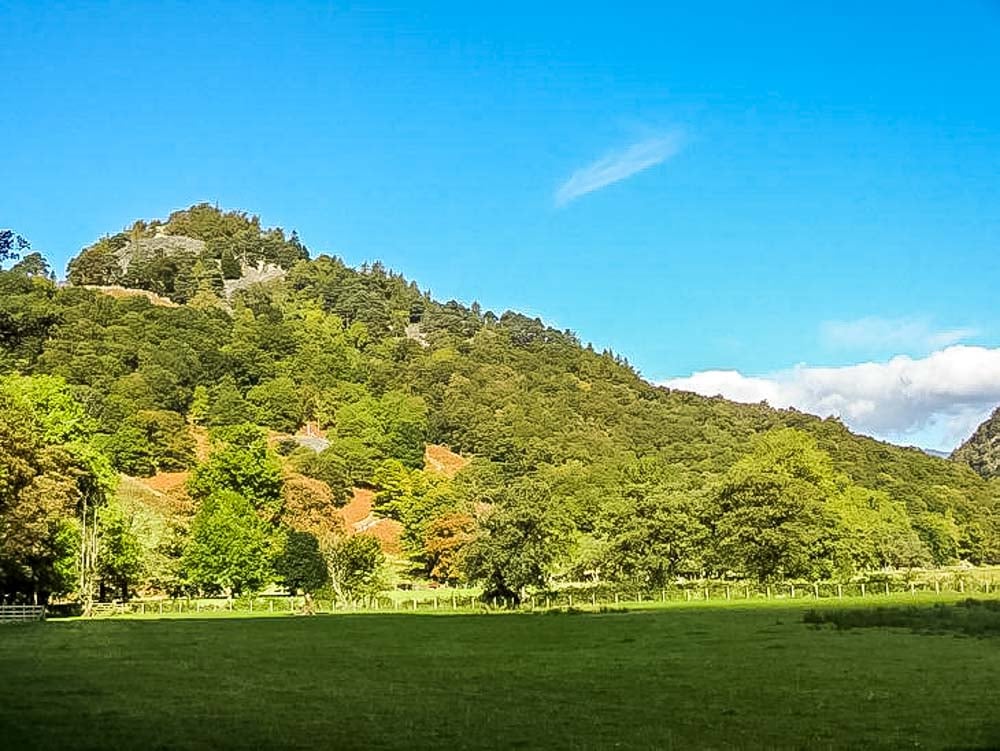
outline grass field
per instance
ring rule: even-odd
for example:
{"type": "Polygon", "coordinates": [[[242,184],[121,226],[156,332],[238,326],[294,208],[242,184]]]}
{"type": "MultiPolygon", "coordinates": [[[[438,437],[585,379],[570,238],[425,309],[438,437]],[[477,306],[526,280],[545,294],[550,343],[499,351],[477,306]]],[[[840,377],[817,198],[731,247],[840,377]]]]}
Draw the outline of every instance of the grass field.
{"type": "MultiPolygon", "coordinates": [[[[671,606],[624,613],[469,615],[380,614],[233,618],[218,614],[200,618],[81,620],[0,627],[0,746],[13,749],[114,748],[172,749],[217,748],[649,748],[1000,748],[1000,639],[924,634],[901,629],[815,627],[802,622],[809,604],[769,603],[765,605],[671,606]]],[[[858,607],[857,600],[824,608],[858,607]]]]}

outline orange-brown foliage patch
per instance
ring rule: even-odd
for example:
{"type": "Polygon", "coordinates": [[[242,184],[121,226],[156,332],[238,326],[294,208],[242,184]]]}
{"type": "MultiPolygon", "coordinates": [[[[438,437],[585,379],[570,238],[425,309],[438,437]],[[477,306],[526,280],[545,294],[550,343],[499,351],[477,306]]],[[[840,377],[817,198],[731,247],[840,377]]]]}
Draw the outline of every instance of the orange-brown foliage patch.
{"type": "Polygon", "coordinates": [[[468,464],[470,460],[452,451],[447,447],[442,445],[428,444],[425,448],[424,462],[426,471],[438,473],[450,478],[468,464]]]}
{"type": "Polygon", "coordinates": [[[134,483],[137,487],[147,491],[143,496],[143,502],[159,513],[173,517],[184,517],[194,515],[194,504],[187,491],[186,485],[190,472],[163,472],[147,478],[123,478],[122,483],[134,483]]]}
{"type": "Polygon", "coordinates": [[[376,517],[372,511],[374,492],[368,489],[354,488],[352,498],[348,504],[340,510],[344,521],[346,532],[351,535],[364,533],[369,534],[378,539],[384,552],[391,554],[398,554],[402,552],[401,540],[402,530],[402,525],[395,520],[376,517]]]}
{"type": "Polygon", "coordinates": [[[344,533],[344,518],[332,502],[332,491],[326,483],[297,473],[287,473],[283,490],[285,505],[282,521],[295,529],[312,533],[320,540],[331,539],[344,533]]]}

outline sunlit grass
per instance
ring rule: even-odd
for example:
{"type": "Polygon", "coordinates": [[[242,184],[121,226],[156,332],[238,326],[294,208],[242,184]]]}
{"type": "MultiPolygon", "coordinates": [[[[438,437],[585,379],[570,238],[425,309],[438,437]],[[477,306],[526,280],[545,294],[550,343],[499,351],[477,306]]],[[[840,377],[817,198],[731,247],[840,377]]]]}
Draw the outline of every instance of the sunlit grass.
{"type": "Polygon", "coordinates": [[[1000,686],[1000,645],[996,640],[923,635],[887,629],[819,630],[802,622],[808,603],[761,605],[671,605],[622,613],[463,615],[384,614],[234,618],[222,613],[196,618],[79,620],[7,627],[0,630],[0,733],[6,748],[591,748],[805,748],[998,747],[1000,731],[989,710],[1000,686]]]}

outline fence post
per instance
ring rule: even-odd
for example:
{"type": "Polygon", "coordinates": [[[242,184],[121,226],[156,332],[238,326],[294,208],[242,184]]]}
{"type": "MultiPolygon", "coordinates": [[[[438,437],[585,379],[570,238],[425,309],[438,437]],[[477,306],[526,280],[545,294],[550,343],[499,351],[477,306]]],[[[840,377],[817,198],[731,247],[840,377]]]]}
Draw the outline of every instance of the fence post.
{"type": "Polygon", "coordinates": [[[912,582],[910,582],[910,590],[911,596],[915,595],[915,584],[912,582]]]}
{"type": "MultiPolygon", "coordinates": [[[[690,590],[685,589],[686,601],[690,601],[691,597],[690,596],[690,590]]],[[[617,598],[616,601],[617,603],[617,598]]]]}
{"type": "Polygon", "coordinates": [[[665,589],[661,589],[661,602],[665,602],[665,589]]]}
{"type": "Polygon", "coordinates": [[[886,596],[889,596],[890,592],[890,586],[888,581],[886,581],[885,584],[885,592],[886,596]]]}
{"type": "Polygon", "coordinates": [[[771,589],[769,585],[766,588],[766,598],[769,599],[771,598],[771,589]]]}
{"type": "Polygon", "coordinates": [[[748,601],[750,598],[750,590],[748,585],[745,585],[745,597],[748,601]]]}
{"type": "Polygon", "coordinates": [[[964,593],[964,579],[960,579],[959,582],[959,587],[960,593],[964,593]]]}
{"type": "Polygon", "coordinates": [[[865,595],[866,590],[866,586],[864,582],[862,582],[861,585],[861,596],[864,597],[865,595]]]}
{"type": "Polygon", "coordinates": [[[790,585],[790,595],[791,599],[795,599],[795,590],[794,585],[790,585]]]}
{"type": "Polygon", "coordinates": [[[704,598],[706,602],[710,599],[710,595],[709,588],[706,586],[704,589],[704,598]]]}
{"type": "Polygon", "coordinates": [[[619,603],[619,595],[616,591],[615,596],[615,604],[618,605],[619,603]]]}
{"type": "Polygon", "coordinates": [[[940,594],[940,582],[936,580],[935,581],[935,590],[936,594],[940,594]]]}
{"type": "Polygon", "coordinates": [[[550,597],[546,594],[545,601],[545,608],[548,609],[550,608],[550,597]]]}
{"type": "Polygon", "coordinates": [[[837,588],[838,594],[838,598],[842,598],[843,596],[842,584],[838,583],[837,588]]]}
{"type": "Polygon", "coordinates": [[[818,583],[814,583],[814,595],[816,599],[819,599],[819,588],[818,583]]]}
{"type": "Polygon", "coordinates": [[[269,607],[269,613],[273,613],[274,606],[274,602],[272,598],[268,601],[269,607]]]}
{"type": "Polygon", "coordinates": [[[596,608],[596,593],[592,593],[592,606],[596,608]]]}
{"type": "Polygon", "coordinates": [[[573,597],[571,592],[568,596],[569,607],[572,608],[573,606],[573,597]]]}

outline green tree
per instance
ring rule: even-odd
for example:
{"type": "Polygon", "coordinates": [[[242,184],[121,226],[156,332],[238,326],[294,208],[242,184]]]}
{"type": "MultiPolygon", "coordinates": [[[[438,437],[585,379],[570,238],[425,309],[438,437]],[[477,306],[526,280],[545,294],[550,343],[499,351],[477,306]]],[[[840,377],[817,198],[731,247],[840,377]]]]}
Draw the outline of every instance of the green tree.
{"type": "Polygon", "coordinates": [[[55,276],[50,267],[46,259],[38,252],[33,252],[26,255],[11,268],[12,273],[22,274],[31,277],[39,277],[47,279],[55,280],[55,276]]]}
{"type": "Polygon", "coordinates": [[[125,420],[104,446],[115,467],[124,473],[141,476],[148,476],[160,471],[175,471],[187,469],[194,463],[194,444],[185,420],[180,414],[164,410],[142,410],[125,420]]]}
{"type": "Polygon", "coordinates": [[[725,475],[716,493],[717,517],[714,522],[718,563],[723,569],[741,573],[760,581],[805,577],[812,578],[830,572],[834,555],[834,521],[824,505],[838,490],[829,456],[820,451],[811,437],[799,431],[784,429],[765,434],[755,442],[753,453],[739,462],[725,475]]]}
{"type": "Polygon", "coordinates": [[[280,552],[275,558],[274,569],[278,582],[293,595],[300,591],[310,595],[325,585],[329,580],[329,573],[316,536],[308,532],[290,530],[285,533],[280,552]]]}
{"type": "Polygon", "coordinates": [[[290,464],[299,473],[326,483],[331,489],[331,500],[338,506],[345,504],[351,497],[352,478],[347,463],[341,455],[333,448],[328,448],[318,453],[308,448],[301,447],[294,450],[290,457],[290,464]]]}
{"type": "Polygon", "coordinates": [[[381,463],[375,471],[372,482],[378,489],[373,500],[373,509],[376,514],[400,521],[404,525],[403,542],[412,553],[419,556],[423,553],[429,523],[434,519],[456,508],[456,502],[451,490],[451,482],[445,477],[420,470],[409,470],[399,460],[391,459],[381,463]]]}
{"type": "Polygon", "coordinates": [[[208,592],[223,591],[230,595],[258,591],[267,583],[272,571],[272,547],[269,525],[259,517],[252,503],[245,497],[231,490],[219,490],[203,499],[192,522],[189,540],[183,556],[183,567],[189,581],[200,590],[208,592]]]}
{"type": "Polygon", "coordinates": [[[65,593],[75,585],[78,593],[89,601],[95,561],[95,511],[104,504],[117,479],[105,457],[92,444],[94,425],[61,379],[45,376],[26,377],[14,375],[0,378],[0,591],[44,601],[52,593],[65,593]]]}
{"type": "Polygon", "coordinates": [[[247,499],[253,508],[270,518],[277,519],[281,509],[283,480],[280,462],[267,446],[266,433],[258,427],[244,424],[217,429],[212,435],[214,448],[207,461],[196,466],[188,483],[188,488],[194,498],[204,499],[223,491],[232,491],[247,499]]]}
{"type": "Polygon", "coordinates": [[[195,424],[200,425],[205,424],[209,416],[210,404],[210,398],[208,389],[204,385],[199,385],[194,388],[192,399],[188,413],[190,418],[195,424]]]}
{"type": "Polygon", "coordinates": [[[247,402],[255,408],[255,420],[258,424],[265,425],[277,431],[290,433],[295,432],[302,423],[304,418],[301,389],[291,378],[281,377],[254,386],[247,394],[247,402]]]}
{"type": "Polygon", "coordinates": [[[115,588],[123,601],[128,600],[131,590],[144,574],[144,552],[131,520],[119,503],[111,501],[99,511],[99,537],[98,572],[102,580],[102,590],[105,583],[115,588]]]}
{"type": "Polygon", "coordinates": [[[483,585],[485,598],[502,597],[519,602],[528,588],[545,586],[558,559],[567,552],[570,540],[570,528],[568,520],[551,507],[548,486],[526,478],[511,487],[502,503],[496,505],[481,519],[476,539],[466,547],[463,567],[468,578],[483,585]]]}
{"type": "Polygon", "coordinates": [[[254,411],[241,394],[235,380],[232,376],[228,376],[210,390],[210,401],[206,419],[206,423],[211,426],[221,426],[236,425],[252,421],[254,411]]]}
{"type": "Polygon", "coordinates": [[[222,251],[220,262],[221,273],[224,279],[231,280],[241,278],[242,272],[240,264],[235,257],[231,249],[227,248],[222,251]]]}
{"type": "Polygon", "coordinates": [[[17,260],[21,254],[30,249],[30,243],[23,237],[17,234],[12,229],[0,229],[0,264],[8,260],[17,260]]]}
{"type": "Polygon", "coordinates": [[[375,596],[386,588],[385,563],[385,556],[377,539],[367,534],[360,534],[342,538],[327,551],[325,556],[332,586],[338,597],[345,601],[352,601],[375,596]]]}

